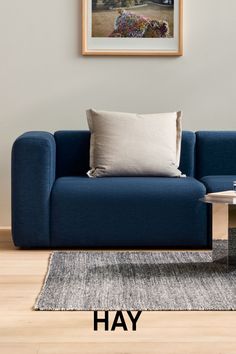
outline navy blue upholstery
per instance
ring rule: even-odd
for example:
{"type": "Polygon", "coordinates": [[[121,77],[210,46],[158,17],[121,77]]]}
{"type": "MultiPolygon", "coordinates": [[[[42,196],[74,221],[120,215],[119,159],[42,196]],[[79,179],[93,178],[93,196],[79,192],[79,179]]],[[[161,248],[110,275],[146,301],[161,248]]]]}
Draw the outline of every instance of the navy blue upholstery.
{"type": "Polygon", "coordinates": [[[56,180],[52,191],[51,206],[52,210],[51,223],[51,246],[56,247],[76,246],[81,247],[152,247],[205,248],[210,247],[210,239],[207,232],[207,207],[198,200],[205,195],[205,186],[193,178],[123,177],[112,177],[92,179],[86,177],[63,177],[56,180]]]}
{"type": "MultiPolygon", "coordinates": [[[[89,131],[59,131],[54,134],[57,148],[57,167],[56,171],[57,177],[67,176],[71,176],[86,175],[86,173],[89,169],[89,155],[90,133],[89,131]]],[[[188,176],[194,176],[194,165],[195,143],[196,138],[195,133],[191,132],[183,132],[181,153],[180,170],[188,176]]]]}
{"type": "Polygon", "coordinates": [[[195,153],[196,137],[195,133],[187,131],[184,131],[182,137],[181,149],[180,170],[183,174],[185,174],[190,177],[194,177],[195,173],[195,153]]]}
{"type": "Polygon", "coordinates": [[[45,247],[50,246],[50,201],[51,189],[55,180],[55,154],[56,150],[54,137],[50,133],[42,132],[30,132],[22,135],[14,143],[12,151],[12,227],[13,239],[16,246],[26,247],[45,247]]]}
{"type": "Polygon", "coordinates": [[[211,221],[208,207],[198,200],[207,192],[232,188],[232,181],[236,179],[236,132],[197,132],[183,132],[180,169],[188,178],[129,177],[90,179],[85,175],[89,168],[89,154],[90,134],[86,131],[61,131],[54,134],[43,132],[30,132],[19,137],[14,144],[12,152],[12,223],[13,239],[16,246],[29,248],[36,247],[136,247],[200,248],[211,248],[211,221]]]}
{"type": "Polygon", "coordinates": [[[205,185],[208,193],[224,191],[233,189],[233,181],[236,181],[236,175],[229,175],[227,176],[206,176],[201,178],[201,182],[205,185]]]}
{"type": "Polygon", "coordinates": [[[200,178],[206,176],[236,175],[236,131],[216,131],[205,131],[201,132],[196,132],[196,149],[197,153],[196,158],[197,173],[197,177],[200,178]]]}
{"type": "Polygon", "coordinates": [[[66,176],[72,176],[85,175],[89,169],[89,158],[90,136],[90,131],[59,131],[54,134],[56,143],[57,151],[57,164],[56,173],[57,177],[66,176]]]}

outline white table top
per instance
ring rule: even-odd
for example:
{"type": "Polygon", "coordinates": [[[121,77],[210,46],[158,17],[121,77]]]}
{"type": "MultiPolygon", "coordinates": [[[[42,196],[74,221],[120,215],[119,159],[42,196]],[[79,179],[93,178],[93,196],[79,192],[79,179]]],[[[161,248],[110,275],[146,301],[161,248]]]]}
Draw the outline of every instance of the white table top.
{"type": "Polygon", "coordinates": [[[199,200],[205,203],[212,204],[221,204],[232,205],[236,205],[236,195],[234,199],[234,197],[221,197],[223,198],[206,196],[204,197],[199,200]]]}

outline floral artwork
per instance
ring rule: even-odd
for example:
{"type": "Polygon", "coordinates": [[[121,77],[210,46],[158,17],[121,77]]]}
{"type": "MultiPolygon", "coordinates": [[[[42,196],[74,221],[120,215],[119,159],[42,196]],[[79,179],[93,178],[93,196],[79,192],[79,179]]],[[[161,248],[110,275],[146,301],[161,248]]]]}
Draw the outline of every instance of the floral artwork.
{"type": "MultiPolygon", "coordinates": [[[[123,55],[134,54],[140,54],[145,55],[146,53],[160,55],[181,55],[182,51],[182,0],[91,0],[83,0],[84,7],[84,11],[83,15],[86,16],[86,23],[87,27],[83,29],[85,34],[84,43],[94,46],[93,54],[101,54],[105,55],[106,53],[123,55]]],[[[85,49],[84,54],[90,54],[85,49]]]]}
{"type": "Polygon", "coordinates": [[[152,37],[156,38],[167,37],[169,30],[168,21],[156,21],[144,16],[140,15],[136,15],[135,13],[129,12],[125,10],[119,10],[119,15],[115,18],[114,25],[114,31],[108,36],[113,37],[138,38],[145,38],[152,37]]]}
{"type": "Polygon", "coordinates": [[[92,37],[115,37],[140,38],[145,37],[156,38],[160,37],[173,36],[173,24],[174,4],[166,4],[148,1],[138,2],[136,5],[131,3],[131,6],[117,6],[120,5],[130,3],[126,1],[109,1],[109,6],[107,5],[107,1],[103,0],[93,5],[92,12],[92,37]]]}

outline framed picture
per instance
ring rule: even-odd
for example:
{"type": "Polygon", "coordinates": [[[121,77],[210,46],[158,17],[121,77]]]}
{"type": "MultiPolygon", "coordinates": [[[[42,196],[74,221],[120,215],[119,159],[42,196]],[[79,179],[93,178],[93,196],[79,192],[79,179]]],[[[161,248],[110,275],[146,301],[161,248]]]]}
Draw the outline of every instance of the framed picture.
{"type": "Polygon", "coordinates": [[[132,55],[167,56],[181,56],[183,52],[183,0],[86,0],[82,0],[82,25],[83,29],[82,50],[83,55],[132,55]]]}

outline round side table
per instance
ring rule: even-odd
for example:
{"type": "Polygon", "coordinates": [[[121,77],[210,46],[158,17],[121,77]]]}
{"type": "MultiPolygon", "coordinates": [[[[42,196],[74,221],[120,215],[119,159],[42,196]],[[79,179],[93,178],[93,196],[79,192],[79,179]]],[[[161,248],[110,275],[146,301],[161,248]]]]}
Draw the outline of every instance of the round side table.
{"type": "MultiPolygon", "coordinates": [[[[227,257],[226,255],[227,261],[227,265],[228,267],[232,266],[236,267],[236,229],[231,229],[230,226],[232,223],[231,217],[232,217],[231,209],[236,208],[236,192],[235,194],[235,198],[231,197],[217,198],[209,196],[205,196],[205,198],[200,199],[202,202],[207,203],[212,205],[215,204],[223,204],[228,206],[228,225],[227,246],[227,257]]],[[[214,253],[214,241],[213,244],[213,248],[212,252],[214,253]]]]}

